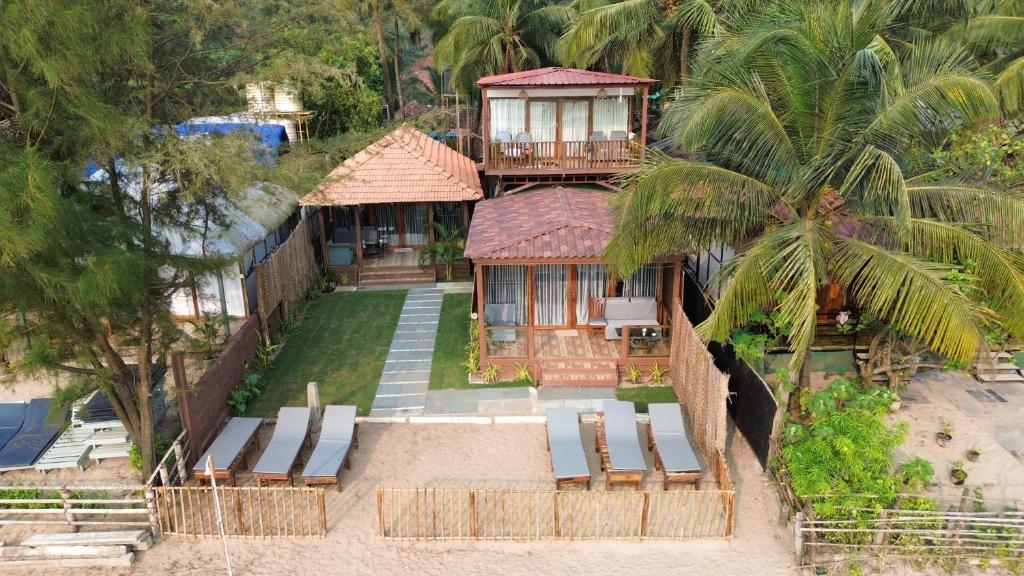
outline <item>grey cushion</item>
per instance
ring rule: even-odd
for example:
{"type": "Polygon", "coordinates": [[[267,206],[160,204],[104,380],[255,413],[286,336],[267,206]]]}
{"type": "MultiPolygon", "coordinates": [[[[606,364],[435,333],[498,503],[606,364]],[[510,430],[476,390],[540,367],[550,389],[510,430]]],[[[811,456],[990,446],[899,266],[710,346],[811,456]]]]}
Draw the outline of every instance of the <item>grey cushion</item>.
{"type": "Polygon", "coordinates": [[[589,477],[590,473],[580,435],[578,411],[573,407],[561,407],[546,409],[548,439],[554,473],[557,479],[570,478],[589,477]]]}
{"type": "Polygon", "coordinates": [[[608,450],[611,469],[616,471],[627,470],[636,470],[643,471],[647,469],[641,448],[638,435],[635,411],[633,403],[614,400],[604,400],[604,415],[605,437],[608,450]]]}
{"type": "Polygon", "coordinates": [[[311,415],[311,409],[307,407],[284,407],[279,410],[277,422],[273,435],[269,444],[254,468],[253,473],[282,474],[287,474],[294,464],[303,443],[308,433],[311,415]]]}
{"type": "Polygon", "coordinates": [[[213,455],[216,471],[228,471],[240,453],[257,432],[262,420],[261,418],[253,418],[233,417],[206,451],[199,459],[193,468],[193,472],[204,472],[208,456],[213,455]]]}
{"type": "Polygon", "coordinates": [[[321,433],[316,446],[303,471],[303,477],[336,477],[345,459],[352,446],[355,428],[356,407],[351,405],[331,405],[326,407],[323,419],[321,433]]]}
{"type": "Polygon", "coordinates": [[[657,302],[655,298],[649,297],[637,297],[633,298],[619,297],[610,297],[606,299],[605,310],[606,327],[605,336],[607,340],[622,339],[622,334],[618,329],[624,326],[655,326],[659,324],[657,316],[657,302]]]}
{"type": "Polygon", "coordinates": [[[666,472],[702,472],[699,460],[688,439],[679,403],[655,403],[649,405],[649,412],[653,437],[664,468],[666,472]]]}

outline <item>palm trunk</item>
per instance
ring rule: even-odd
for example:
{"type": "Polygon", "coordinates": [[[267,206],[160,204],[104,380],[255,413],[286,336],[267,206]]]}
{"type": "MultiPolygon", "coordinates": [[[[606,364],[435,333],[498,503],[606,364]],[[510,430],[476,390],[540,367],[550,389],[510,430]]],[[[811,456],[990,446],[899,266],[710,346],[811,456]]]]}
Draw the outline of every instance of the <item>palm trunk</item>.
{"type": "Polygon", "coordinates": [[[394,101],[394,95],[389,80],[389,76],[387,72],[390,66],[387,52],[386,41],[380,11],[379,0],[373,4],[373,17],[375,33],[377,40],[384,82],[385,96],[386,100],[389,105],[393,105],[394,101]]]}
{"type": "Polygon", "coordinates": [[[809,349],[804,351],[803,359],[801,364],[797,383],[795,389],[789,397],[787,406],[790,417],[794,419],[799,419],[801,415],[801,398],[810,390],[811,384],[811,356],[812,352],[809,349]]]}
{"type": "Polygon", "coordinates": [[[400,109],[404,108],[404,99],[402,91],[400,51],[400,28],[397,16],[394,22],[395,33],[393,57],[394,63],[395,85],[400,109]]]}
{"type": "Polygon", "coordinates": [[[688,83],[688,60],[690,48],[691,36],[691,30],[689,26],[684,26],[682,32],[682,37],[680,51],[680,57],[679,70],[680,84],[685,87],[688,83]]]}

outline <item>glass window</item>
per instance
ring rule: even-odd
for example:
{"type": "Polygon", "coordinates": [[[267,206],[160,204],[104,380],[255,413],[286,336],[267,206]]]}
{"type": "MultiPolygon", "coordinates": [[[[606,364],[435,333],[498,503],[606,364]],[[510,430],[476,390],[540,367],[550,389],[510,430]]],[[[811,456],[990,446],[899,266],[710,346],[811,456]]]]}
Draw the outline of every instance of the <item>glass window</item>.
{"type": "Polygon", "coordinates": [[[516,135],[525,131],[525,100],[506,98],[501,99],[490,99],[490,115],[489,119],[490,125],[490,139],[508,142],[513,140],[516,135]]]}

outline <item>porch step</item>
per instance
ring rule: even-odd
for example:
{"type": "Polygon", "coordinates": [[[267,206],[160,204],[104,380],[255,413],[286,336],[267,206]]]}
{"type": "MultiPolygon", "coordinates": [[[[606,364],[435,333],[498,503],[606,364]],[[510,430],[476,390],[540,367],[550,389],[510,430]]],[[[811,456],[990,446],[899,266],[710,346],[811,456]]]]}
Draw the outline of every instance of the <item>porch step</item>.
{"type": "Polygon", "coordinates": [[[363,286],[405,284],[434,283],[435,279],[433,271],[429,269],[424,269],[417,266],[407,267],[365,267],[360,270],[359,284],[363,286]]]}
{"type": "Polygon", "coordinates": [[[539,386],[544,387],[615,387],[618,383],[618,375],[617,366],[614,361],[596,360],[541,360],[540,365],[540,373],[539,386]]]}

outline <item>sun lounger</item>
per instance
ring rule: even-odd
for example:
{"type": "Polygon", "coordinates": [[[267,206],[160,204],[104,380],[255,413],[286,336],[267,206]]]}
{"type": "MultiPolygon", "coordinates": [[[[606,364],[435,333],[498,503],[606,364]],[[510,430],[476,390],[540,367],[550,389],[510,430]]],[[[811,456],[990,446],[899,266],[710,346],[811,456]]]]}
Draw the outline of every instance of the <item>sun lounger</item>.
{"type": "Polygon", "coordinates": [[[632,485],[639,490],[642,486],[644,474],[647,468],[643,455],[637,431],[635,410],[632,402],[625,402],[607,399],[604,404],[604,411],[597,424],[597,448],[602,458],[602,468],[605,472],[606,490],[615,484],[625,484],[632,485]]]}
{"type": "Polygon", "coordinates": [[[589,489],[591,477],[580,435],[578,410],[572,407],[548,408],[546,412],[547,445],[550,455],[556,483],[556,489],[574,485],[589,489]]]}
{"type": "Polygon", "coordinates": [[[350,452],[353,447],[358,449],[358,427],[355,421],[357,407],[349,405],[332,405],[326,407],[323,419],[321,432],[316,445],[303,471],[303,480],[306,485],[325,484],[335,484],[338,491],[342,491],[341,474],[343,468],[351,468],[350,452]]]}
{"type": "Polygon", "coordinates": [[[661,469],[664,475],[663,483],[666,490],[673,483],[693,484],[695,488],[703,473],[698,457],[688,439],[679,403],[655,403],[649,405],[648,449],[654,451],[656,469],[661,469]]]}
{"type": "Polygon", "coordinates": [[[233,417],[206,451],[199,459],[193,468],[194,475],[198,481],[210,480],[211,475],[207,474],[205,470],[208,456],[213,455],[215,468],[212,475],[218,480],[228,480],[234,485],[236,471],[239,466],[244,468],[246,463],[246,453],[253,444],[259,449],[258,429],[263,419],[257,418],[233,417]]]}
{"type": "Polygon", "coordinates": [[[308,437],[311,414],[311,409],[307,407],[284,407],[279,410],[276,426],[270,442],[254,468],[253,474],[257,482],[257,486],[261,486],[263,482],[278,481],[287,481],[290,486],[292,482],[292,471],[303,443],[308,443],[308,437]]]}
{"type": "Polygon", "coordinates": [[[15,436],[22,427],[26,412],[27,405],[23,402],[16,402],[12,403],[0,403],[0,450],[15,436]]]}
{"type": "Polygon", "coordinates": [[[24,420],[20,429],[5,445],[0,451],[0,470],[8,470],[29,468],[39,459],[40,455],[48,449],[60,432],[58,428],[47,424],[47,420],[50,410],[50,398],[37,398],[31,400],[26,407],[24,420]]]}

